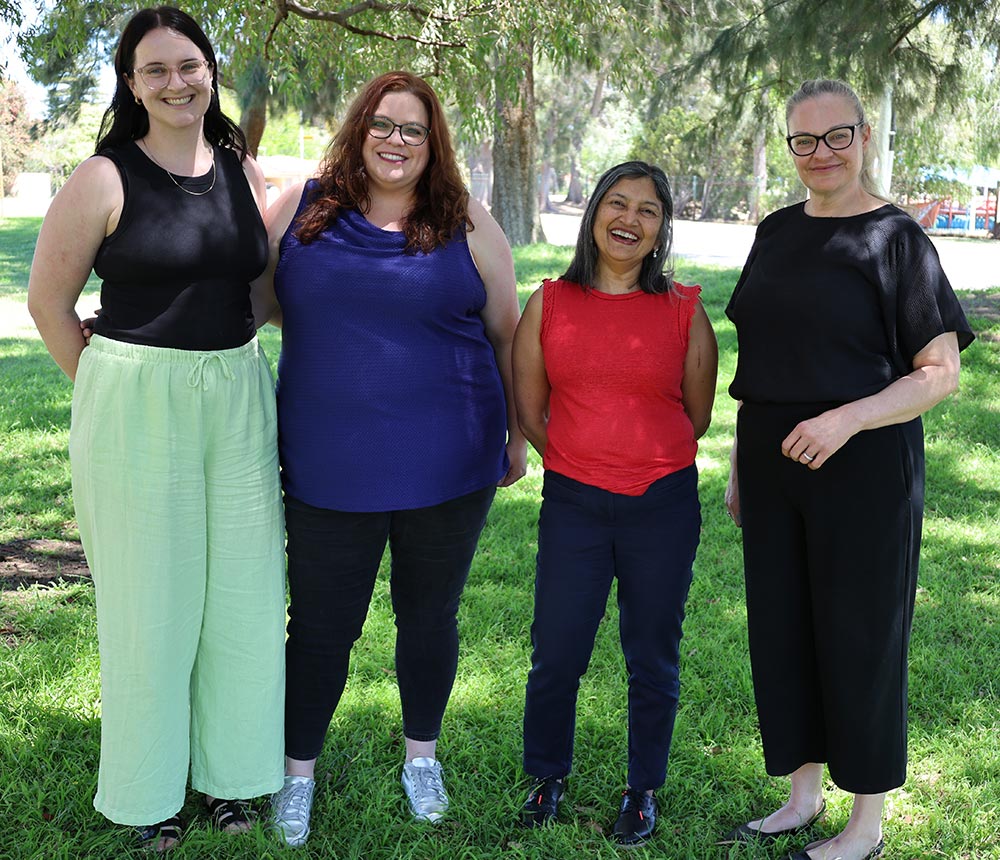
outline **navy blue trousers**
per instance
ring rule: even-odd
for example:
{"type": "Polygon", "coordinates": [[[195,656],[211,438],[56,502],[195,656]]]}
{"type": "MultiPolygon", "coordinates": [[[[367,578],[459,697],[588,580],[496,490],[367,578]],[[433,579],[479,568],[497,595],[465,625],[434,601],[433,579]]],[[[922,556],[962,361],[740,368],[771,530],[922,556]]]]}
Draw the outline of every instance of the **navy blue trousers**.
{"type": "Polygon", "coordinates": [[[643,495],[635,497],[613,493],[546,471],[540,515],[532,640],[532,667],[527,680],[524,725],[524,769],[535,778],[566,776],[571,770],[578,689],[590,660],[598,627],[604,614],[613,578],[617,578],[620,634],[628,678],[628,785],[639,790],[658,789],[664,782],[679,694],[679,650],[684,612],[700,530],[696,469],[693,465],[654,482],[643,495]]]}
{"type": "Polygon", "coordinates": [[[286,495],[285,500],[289,583],[291,598],[286,649],[285,754],[296,760],[316,759],[346,683],[351,647],[361,635],[386,542],[391,549],[391,596],[397,628],[395,662],[405,737],[420,741],[436,740],[455,677],[458,657],[457,611],[472,561],[496,488],[492,486],[430,507],[390,512],[357,513],[320,509],[286,495]]]}

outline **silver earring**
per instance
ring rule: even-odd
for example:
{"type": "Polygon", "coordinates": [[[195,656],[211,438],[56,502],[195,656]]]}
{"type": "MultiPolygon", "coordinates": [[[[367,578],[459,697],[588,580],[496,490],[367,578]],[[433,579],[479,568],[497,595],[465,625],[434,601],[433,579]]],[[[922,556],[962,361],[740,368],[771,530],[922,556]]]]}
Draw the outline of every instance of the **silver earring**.
{"type": "Polygon", "coordinates": [[[660,250],[661,249],[657,248],[653,250],[652,255],[652,256],[654,260],[658,258],[660,250]]]}

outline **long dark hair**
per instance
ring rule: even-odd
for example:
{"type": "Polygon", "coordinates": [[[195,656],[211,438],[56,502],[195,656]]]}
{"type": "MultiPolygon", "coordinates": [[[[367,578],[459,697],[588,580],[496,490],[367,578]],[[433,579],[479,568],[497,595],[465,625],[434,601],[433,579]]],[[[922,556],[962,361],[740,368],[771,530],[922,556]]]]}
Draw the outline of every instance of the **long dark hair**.
{"type": "Polygon", "coordinates": [[[663,218],[654,249],[643,260],[638,281],[638,285],[643,292],[657,294],[669,292],[673,286],[673,268],[667,268],[672,245],[672,226],[673,204],[668,178],[660,168],[641,161],[631,161],[616,165],[604,173],[598,181],[592,193],[582,219],[575,254],[562,279],[579,284],[585,289],[593,288],[597,272],[598,250],[593,235],[593,229],[597,210],[603,198],[619,180],[625,179],[649,177],[652,181],[663,212],[663,218]]]}
{"type": "Polygon", "coordinates": [[[341,209],[354,209],[365,213],[372,203],[361,149],[368,136],[367,118],[375,112],[383,97],[390,92],[410,93],[422,102],[428,114],[430,133],[424,145],[430,147],[428,162],[414,189],[415,201],[402,226],[408,250],[428,252],[447,243],[461,227],[472,228],[468,220],[468,194],[461,177],[443,110],[435,92],[424,79],[405,71],[391,71],[369,81],[350,106],[342,125],[331,142],[319,170],[316,188],[298,220],[295,234],[302,243],[310,242],[336,219],[341,209]]]}
{"type": "Polygon", "coordinates": [[[136,102],[126,80],[134,75],[134,58],[136,47],[148,32],[161,28],[173,31],[187,38],[197,46],[211,65],[212,93],[209,106],[204,118],[204,136],[209,143],[230,148],[237,152],[242,161],[247,155],[247,141],[241,128],[222,113],[218,93],[217,61],[212,45],[198,24],[185,12],[170,6],[141,9],[129,21],[122,34],[115,53],[116,88],[110,105],[103,117],[96,147],[96,152],[141,138],[149,131],[148,113],[143,105],[136,102]]]}

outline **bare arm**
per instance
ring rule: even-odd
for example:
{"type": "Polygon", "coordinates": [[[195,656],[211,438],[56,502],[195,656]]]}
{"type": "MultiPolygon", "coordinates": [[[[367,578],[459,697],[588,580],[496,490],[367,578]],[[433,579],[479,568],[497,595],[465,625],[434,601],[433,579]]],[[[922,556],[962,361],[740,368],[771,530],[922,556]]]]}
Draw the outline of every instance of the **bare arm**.
{"type": "Polygon", "coordinates": [[[264,215],[264,221],[267,229],[269,253],[267,266],[260,276],[251,283],[251,301],[255,322],[258,329],[268,322],[281,327],[281,311],[277,301],[274,289],[274,275],[279,257],[280,242],[295,215],[302,193],[304,185],[300,183],[292,186],[285,190],[264,215]]]}
{"type": "Polygon", "coordinates": [[[79,358],[85,343],[75,305],[87,281],[101,243],[117,226],[124,200],[121,182],[117,169],[109,159],[94,156],[81,164],[52,201],[38,237],[28,285],[28,308],[47,348],[55,361],[71,380],[75,379],[79,358]]]}
{"type": "Polygon", "coordinates": [[[257,162],[251,156],[247,155],[242,163],[243,169],[258,207],[259,211],[263,214],[266,208],[266,181],[262,170],[257,162]]]}
{"type": "Polygon", "coordinates": [[[540,331],[544,286],[532,293],[526,305],[515,335],[513,353],[514,390],[521,430],[539,454],[543,457],[547,444],[547,426],[550,394],[551,388],[544,366],[544,360],[540,339],[540,331]]]}
{"type": "Polygon", "coordinates": [[[714,331],[702,305],[700,300],[690,325],[689,343],[685,359],[682,383],[682,401],[685,411],[693,425],[695,438],[702,438],[710,425],[712,408],[714,401],[718,367],[718,346],[714,331]]]}
{"type": "Polygon", "coordinates": [[[799,460],[813,469],[818,469],[855,434],[862,431],[906,422],[921,415],[957,389],[960,367],[958,342],[955,332],[946,332],[932,339],[913,359],[913,370],[876,394],[840,406],[796,425],[782,443],[782,453],[791,459],[799,460]]]}
{"type": "Polygon", "coordinates": [[[514,391],[511,354],[515,330],[520,316],[512,256],[508,242],[498,224],[478,201],[469,199],[469,215],[475,229],[468,232],[468,242],[471,254],[486,288],[486,303],[481,313],[487,337],[492,345],[505,394],[507,414],[507,454],[511,465],[507,474],[500,482],[498,486],[510,486],[526,473],[526,442],[518,422],[514,391]]]}
{"type": "MultiPolygon", "coordinates": [[[[741,527],[742,523],[737,464],[738,442],[738,435],[735,429],[730,455],[730,471],[724,498],[727,511],[736,526],[741,527]]],[[[737,401],[737,412],[742,405],[742,401],[737,401]]]]}

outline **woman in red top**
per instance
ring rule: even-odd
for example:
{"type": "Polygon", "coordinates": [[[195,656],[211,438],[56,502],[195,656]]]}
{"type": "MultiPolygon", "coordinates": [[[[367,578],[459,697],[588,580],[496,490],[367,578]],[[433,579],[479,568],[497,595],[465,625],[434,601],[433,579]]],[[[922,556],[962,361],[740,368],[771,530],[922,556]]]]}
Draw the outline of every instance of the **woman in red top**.
{"type": "Polygon", "coordinates": [[[584,215],[574,259],[562,279],[546,282],[528,301],[514,343],[515,397],[521,429],[543,458],[545,470],[539,526],[532,663],[527,685],[524,727],[524,768],[536,780],[522,811],[523,824],[533,827],[555,819],[571,764],[577,693],[614,578],[618,579],[621,639],[629,677],[629,775],[612,836],[619,844],[638,844],[651,837],[656,823],[655,791],[663,784],[677,703],[681,628],[700,526],[695,459],[697,440],[709,426],[716,381],[717,347],[712,327],[698,298],[700,288],[675,284],[664,270],[672,239],[672,198],[664,172],[639,161],[614,166],[600,179],[584,215]]]}

